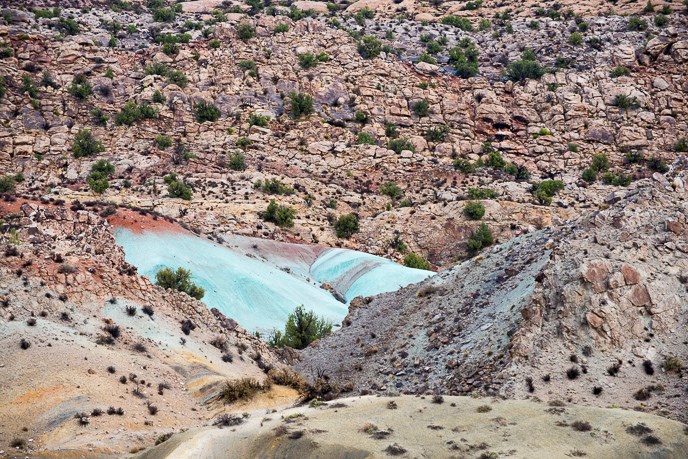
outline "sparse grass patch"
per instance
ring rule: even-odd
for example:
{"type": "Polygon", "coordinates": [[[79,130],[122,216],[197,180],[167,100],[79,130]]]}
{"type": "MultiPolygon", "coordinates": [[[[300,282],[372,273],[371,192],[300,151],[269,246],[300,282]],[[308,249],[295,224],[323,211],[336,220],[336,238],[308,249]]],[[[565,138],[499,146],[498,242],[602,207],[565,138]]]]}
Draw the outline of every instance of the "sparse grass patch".
{"type": "Polygon", "coordinates": [[[492,407],[488,405],[480,405],[476,410],[476,412],[481,413],[486,413],[492,411],[492,407]]]}

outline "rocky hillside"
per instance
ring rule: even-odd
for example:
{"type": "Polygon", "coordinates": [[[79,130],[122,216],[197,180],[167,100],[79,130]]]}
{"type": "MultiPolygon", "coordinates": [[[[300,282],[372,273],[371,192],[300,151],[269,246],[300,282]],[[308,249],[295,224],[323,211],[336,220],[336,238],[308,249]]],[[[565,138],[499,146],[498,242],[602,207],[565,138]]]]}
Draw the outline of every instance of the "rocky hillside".
{"type": "Polygon", "coordinates": [[[642,2],[617,8],[616,15],[579,1],[510,7],[511,13],[491,2],[477,2],[477,9],[449,1],[431,9],[432,17],[414,17],[415,3],[403,1],[393,20],[384,11],[388,3],[363,1],[328,9],[324,3],[296,2],[292,8],[207,1],[180,3],[177,10],[117,1],[63,3],[63,10],[28,10],[25,2],[7,3],[2,15],[0,73],[5,80],[0,111],[0,169],[25,178],[16,188],[31,195],[127,203],[178,218],[205,234],[228,232],[276,239],[341,245],[400,260],[406,247],[438,266],[449,266],[466,254],[466,240],[477,224],[462,215],[466,198],[487,197],[485,219],[500,240],[569,219],[600,205],[611,187],[665,168],[685,146],[686,116],[684,68],[688,58],[686,18],[675,4],[631,18],[642,2]],[[551,206],[537,205],[531,185],[545,178],[561,178],[565,185],[551,206]],[[293,227],[266,222],[261,217],[271,199],[294,209],[293,227]],[[97,159],[107,159],[114,167],[106,190],[87,186],[89,173],[97,159]],[[535,61],[537,79],[507,78],[509,66],[524,56],[535,61]],[[352,212],[357,216],[359,232],[338,238],[331,222],[352,212]],[[585,181],[580,178],[598,154],[607,158],[609,170],[585,181]],[[312,98],[314,112],[295,115],[292,92],[312,98]],[[171,193],[164,177],[173,172],[192,193],[171,193]],[[278,179],[287,187],[271,186],[261,186],[266,179],[278,179]],[[88,147],[75,155],[75,139],[88,147]],[[467,162],[485,163],[474,172],[467,162]],[[486,196],[471,189],[491,188],[486,196]],[[86,129],[91,137],[76,137],[86,129]]]}
{"type": "MultiPolygon", "coordinates": [[[[206,425],[223,408],[210,403],[226,380],[248,377],[264,380],[264,367],[279,364],[266,345],[223,316],[212,312],[202,303],[176,291],[166,291],[137,276],[136,269],[125,262],[122,249],[115,245],[110,226],[90,208],[67,207],[60,203],[33,203],[20,200],[0,203],[3,235],[7,237],[0,256],[0,342],[4,351],[0,363],[0,457],[19,444],[22,454],[48,450],[67,455],[71,450],[116,455],[153,444],[159,436],[194,426],[206,425]]],[[[277,391],[274,398],[289,402],[295,399],[295,393],[277,391]]],[[[276,402],[265,399],[267,406],[276,402]]]]}
{"type": "Polygon", "coordinates": [[[626,192],[608,196],[609,208],[574,221],[560,228],[540,230],[511,240],[413,287],[354,302],[340,332],[326,337],[305,350],[297,368],[309,374],[326,375],[343,389],[359,393],[464,394],[474,393],[602,406],[616,405],[664,415],[685,421],[688,386],[683,372],[688,358],[686,252],[687,218],[685,174],[679,174],[671,182],[659,174],[626,192]]]}

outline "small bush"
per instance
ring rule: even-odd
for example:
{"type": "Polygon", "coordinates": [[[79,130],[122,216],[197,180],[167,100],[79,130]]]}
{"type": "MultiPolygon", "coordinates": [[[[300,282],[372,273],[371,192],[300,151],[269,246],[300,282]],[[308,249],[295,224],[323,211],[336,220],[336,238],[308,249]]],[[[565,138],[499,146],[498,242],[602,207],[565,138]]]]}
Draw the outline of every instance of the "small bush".
{"type": "Polygon", "coordinates": [[[155,143],[157,148],[161,150],[164,150],[168,148],[172,145],[172,141],[170,137],[163,135],[159,135],[154,139],[154,143],[155,143]]]}
{"type": "Polygon", "coordinates": [[[30,348],[31,347],[31,343],[27,340],[23,338],[21,338],[20,343],[20,347],[21,349],[26,350],[30,348]]]}
{"type": "Polygon", "coordinates": [[[415,149],[412,143],[408,140],[403,138],[395,139],[389,141],[388,145],[388,149],[392,150],[399,155],[402,151],[407,150],[415,153],[415,149]]]}
{"type": "Polygon", "coordinates": [[[157,111],[149,105],[145,103],[140,104],[140,105],[133,102],[127,102],[123,108],[115,117],[115,125],[126,125],[130,126],[143,119],[151,119],[157,117],[157,111]]]}
{"type": "Polygon", "coordinates": [[[410,268],[420,269],[425,270],[431,270],[432,268],[430,263],[421,256],[416,254],[412,252],[410,252],[404,257],[403,261],[404,265],[410,268]]]}
{"type": "Polygon", "coordinates": [[[430,128],[426,131],[425,136],[426,140],[434,142],[439,142],[444,141],[449,133],[450,129],[447,125],[441,125],[430,128]]]}
{"type": "Polygon", "coordinates": [[[75,97],[80,100],[84,100],[93,93],[92,87],[84,75],[76,75],[72,81],[71,85],[68,90],[69,93],[75,97]]]}
{"type": "Polygon", "coordinates": [[[269,341],[270,345],[274,347],[290,347],[296,349],[304,349],[312,342],[330,333],[332,329],[332,323],[325,319],[316,315],[313,311],[306,311],[301,304],[289,316],[283,333],[277,330],[269,341]]]}
{"type": "Polygon", "coordinates": [[[675,145],[674,146],[674,150],[677,152],[688,152],[688,137],[684,136],[684,137],[679,138],[675,145]]]}
{"type": "Polygon", "coordinates": [[[575,32],[570,35],[568,39],[568,43],[573,46],[580,46],[583,42],[583,35],[579,32],[575,32]]]}
{"type": "Polygon", "coordinates": [[[299,93],[292,91],[289,95],[291,106],[291,113],[294,118],[299,118],[302,116],[308,116],[314,112],[313,103],[313,99],[311,95],[303,93],[299,93]]]}
{"type": "Polygon", "coordinates": [[[636,109],[640,107],[638,100],[634,97],[630,97],[626,95],[622,94],[618,94],[612,101],[612,105],[616,106],[622,111],[627,111],[632,109],[636,109]]]}
{"type": "Polygon", "coordinates": [[[646,20],[636,16],[631,16],[628,21],[627,28],[630,31],[643,31],[648,28],[648,24],[646,20]]]}
{"type": "Polygon", "coordinates": [[[485,213],[485,209],[483,204],[478,201],[468,201],[465,206],[463,212],[465,216],[472,220],[478,220],[482,219],[485,213]]]}
{"type": "Polygon", "coordinates": [[[483,248],[492,245],[494,239],[492,234],[488,226],[483,222],[477,229],[473,231],[467,242],[468,251],[471,256],[475,255],[483,248]]]}
{"type": "Polygon", "coordinates": [[[570,368],[566,371],[566,375],[568,379],[573,380],[579,377],[580,373],[580,371],[577,366],[576,368],[575,366],[570,368]]]}
{"type": "Polygon", "coordinates": [[[270,202],[265,212],[262,213],[262,217],[264,221],[272,222],[281,227],[290,227],[294,226],[294,219],[296,215],[296,211],[292,207],[284,205],[278,205],[273,198],[270,202]]]}
{"type": "Polygon", "coordinates": [[[371,59],[375,58],[379,56],[382,50],[382,45],[381,41],[372,35],[366,35],[360,39],[357,49],[360,55],[365,59],[371,59]]]}
{"type": "Polygon", "coordinates": [[[255,30],[253,26],[247,23],[239,23],[236,28],[238,37],[242,40],[246,41],[256,36],[255,30]]]}
{"type": "Polygon", "coordinates": [[[250,400],[256,393],[269,389],[269,385],[265,386],[253,378],[244,378],[237,380],[227,381],[218,396],[224,403],[232,403],[239,400],[250,400]]]}
{"type": "Polygon", "coordinates": [[[424,117],[428,116],[429,112],[429,103],[427,99],[422,99],[422,100],[415,102],[412,107],[413,111],[420,117],[424,117]]]}
{"type": "Polygon", "coordinates": [[[550,205],[553,197],[556,193],[564,189],[564,185],[562,181],[558,180],[544,180],[537,185],[534,189],[534,193],[536,198],[540,204],[546,205],[550,205]]]}
{"type": "Polygon", "coordinates": [[[631,73],[629,69],[623,66],[616,66],[610,73],[610,77],[615,78],[617,78],[623,76],[627,76],[631,73]]]}
{"type": "Polygon", "coordinates": [[[380,193],[384,195],[388,196],[394,201],[398,200],[403,195],[403,191],[395,182],[389,181],[384,183],[380,187],[380,193]]]}
{"type": "Polygon", "coordinates": [[[513,81],[524,82],[528,79],[540,79],[546,72],[544,68],[537,63],[533,57],[526,55],[524,59],[523,55],[521,60],[512,62],[507,66],[506,73],[507,78],[513,81]]]}
{"type": "Polygon", "coordinates": [[[574,421],[571,425],[571,426],[574,430],[584,432],[591,431],[592,427],[590,423],[586,421],[574,421]]]}
{"type": "Polygon", "coordinates": [[[217,107],[212,104],[202,100],[194,105],[195,114],[195,118],[197,122],[202,123],[208,121],[213,122],[220,118],[221,112],[217,107]]]}
{"type": "Polygon", "coordinates": [[[164,181],[168,186],[168,195],[173,198],[180,198],[186,200],[191,200],[193,193],[191,188],[182,181],[178,179],[175,174],[171,174],[164,177],[164,181]]]}
{"type": "Polygon", "coordinates": [[[664,159],[654,156],[648,160],[648,167],[652,170],[661,173],[665,173],[669,171],[669,168],[664,159]]]}
{"type": "Polygon", "coordinates": [[[442,18],[440,23],[452,26],[464,31],[473,31],[473,27],[471,23],[470,19],[463,17],[450,15],[442,18]]]}
{"type": "Polygon", "coordinates": [[[359,231],[359,224],[358,217],[354,214],[347,214],[341,216],[334,222],[334,226],[337,237],[342,238],[350,238],[354,234],[359,231]]]}
{"type": "Polygon", "coordinates": [[[240,152],[230,154],[228,166],[231,170],[238,171],[243,171],[246,169],[245,158],[244,154],[240,152]]]}
{"type": "Polygon", "coordinates": [[[289,31],[289,25],[285,23],[281,23],[276,26],[275,27],[273,31],[275,34],[280,33],[285,33],[289,31]]]}
{"type": "Polygon", "coordinates": [[[86,129],[80,129],[76,135],[72,146],[72,150],[75,158],[93,156],[104,151],[104,147],[102,143],[94,137],[90,130],[86,129]]]}
{"type": "Polygon", "coordinates": [[[488,405],[481,405],[475,410],[479,413],[486,413],[492,411],[492,407],[488,405]]]}
{"type": "Polygon", "coordinates": [[[191,271],[182,267],[178,267],[176,271],[166,267],[159,270],[156,274],[156,284],[164,288],[171,289],[186,293],[190,296],[198,300],[199,300],[204,296],[205,290],[191,281],[191,271]]]}
{"type": "Polygon", "coordinates": [[[375,138],[370,134],[364,131],[360,131],[357,137],[357,144],[364,145],[375,145],[376,143],[375,138]]]}
{"type": "Polygon", "coordinates": [[[665,358],[665,359],[662,365],[663,369],[669,372],[673,372],[680,373],[682,369],[682,362],[678,357],[674,356],[669,356],[665,358]]]}

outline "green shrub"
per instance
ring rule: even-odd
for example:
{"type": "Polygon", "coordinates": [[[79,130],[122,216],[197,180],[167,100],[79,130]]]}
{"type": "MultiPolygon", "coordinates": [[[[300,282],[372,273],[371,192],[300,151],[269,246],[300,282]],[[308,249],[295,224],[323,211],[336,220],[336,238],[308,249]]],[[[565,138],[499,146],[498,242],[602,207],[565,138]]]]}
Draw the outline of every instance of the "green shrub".
{"type": "Polygon", "coordinates": [[[628,186],[632,182],[632,178],[630,175],[622,174],[617,175],[612,172],[607,172],[603,174],[602,179],[603,183],[608,185],[621,186],[628,186]]]}
{"type": "Polygon", "coordinates": [[[602,153],[593,155],[593,159],[592,163],[590,167],[592,169],[596,172],[603,172],[609,170],[609,162],[608,155],[602,153]]]}
{"type": "Polygon", "coordinates": [[[26,93],[30,98],[34,99],[38,96],[38,91],[30,75],[25,73],[22,77],[22,92],[26,93]]]}
{"type": "Polygon", "coordinates": [[[414,103],[412,107],[413,111],[420,117],[424,117],[428,116],[429,112],[429,102],[427,99],[423,99],[414,103]]]}
{"type": "Polygon", "coordinates": [[[305,53],[297,55],[299,62],[300,66],[305,69],[309,69],[315,67],[318,63],[318,58],[312,53],[305,53]]]}
{"type": "Polygon", "coordinates": [[[319,317],[312,311],[306,311],[301,304],[289,316],[283,333],[279,331],[275,331],[273,337],[269,340],[269,344],[274,347],[290,347],[294,349],[304,349],[312,342],[330,333],[332,329],[332,323],[321,317],[319,317]]]}
{"type": "Polygon", "coordinates": [[[110,187],[108,179],[114,173],[115,169],[113,165],[107,160],[102,159],[94,163],[87,178],[87,182],[90,189],[96,193],[101,194],[110,187]]]}
{"type": "Polygon", "coordinates": [[[666,163],[663,159],[655,156],[654,156],[648,160],[648,166],[651,170],[662,173],[665,173],[669,171],[669,168],[666,163]]]}
{"type": "Polygon", "coordinates": [[[573,46],[580,46],[583,42],[583,35],[579,32],[575,32],[570,35],[568,39],[568,43],[573,46]]]}
{"type": "Polygon", "coordinates": [[[158,8],[153,11],[153,20],[156,22],[173,22],[175,18],[176,13],[174,8],[158,8]]]}
{"type": "Polygon", "coordinates": [[[155,103],[164,103],[166,99],[165,98],[161,91],[157,90],[153,93],[152,97],[152,101],[155,103]]]}
{"type": "Polygon", "coordinates": [[[289,31],[289,25],[285,23],[281,23],[276,26],[275,25],[274,32],[275,34],[280,33],[285,33],[289,31]]]}
{"type": "Polygon", "coordinates": [[[47,8],[48,9],[39,9],[33,10],[34,15],[36,20],[43,18],[56,18],[61,16],[61,11],[59,7],[55,7],[51,9],[47,8]]]}
{"type": "Polygon", "coordinates": [[[589,183],[592,183],[596,181],[597,177],[597,171],[596,171],[592,168],[587,168],[583,171],[582,178],[582,179],[589,183]]]}
{"type": "Polygon", "coordinates": [[[256,32],[253,26],[247,23],[239,23],[236,28],[238,36],[241,40],[246,41],[256,36],[256,32]]]}
{"type": "Polygon", "coordinates": [[[468,253],[472,256],[476,255],[482,248],[492,245],[494,241],[493,236],[489,228],[485,223],[481,223],[472,233],[467,242],[468,253]]]}
{"type": "Polygon", "coordinates": [[[191,188],[182,181],[177,178],[176,174],[172,173],[164,177],[164,181],[168,186],[168,193],[171,198],[180,198],[184,200],[191,200],[193,193],[191,188]]]}
{"type": "Polygon", "coordinates": [[[274,199],[270,201],[270,202],[265,212],[262,213],[262,217],[264,221],[272,222],[281,227],[290,227],[294,226],[294,219],[296,215],[296,211],[292,207],[284,205],[278,205],[274,199]]]}
{"type": "Polygon", "coordinates": [[[395,139],[400,136],[399,135],[399,131],[395,125],[387,121],[385,123],[385,135],[391,139],[395,139]]]}
{"type": "Polygon", "coordinates": [[[67,35],[77,35],[80,31],[80,27],[78,23],[74,19],[61,17],[56,27],[62,32],[67,35]]]}
{"type": "Polygon", "coordinates": [[[188,79],[182,71],[178,70],[170,70],[167,75],[167,79],[168,83],[177,85],[181,88],[185,88],[188,83],[188,79]]]}
{"type": "Polygon", "coordinates": [[[388,149],[392,150],[399,155],[402,151],[406,150],[410,151],[415,152],[415,149],[412,143],[408,140],[404,138],[400,138],[398,139],[393,139],[388,142],[388,149]]]}
{"type": "MultiPolygon", "coordinates": [[[[424,62],[429,64],[436,65],[437,64],[437,60],[432,56],[429,54],[425,53],[418,56],[418,61],[420,62],[424,62]]],[[[425,83],[420,83],[423,84],[425,83]]]]}
{"type": "Polygon", "coordinates": [[[450,61],[454,66],[457,76],[464,78],[469,78],[478,74],[478,63],[479,53],[477,48],[473,42],[469,40],[467,41],[461,40],[459,45],[449,50],[449,57],[450,61]]]}
{"type": "Polygon", "coordinates": [[[421,256],[416,254],[412,252],[408,252],[410,253],[406,254],[403,260],[403,264],[407,267],[417,269],[428,270],[432,270],[431,264],[421,256]]]}
{"type": "Polygon", "coordinates": [[[197,122],[202,123],[208,121],[213,122],[220,118],[221,113],[219,109],[214,105],[203,100],[202,100],[194,105],[195,113],[195,118],[197,122]]]}
{"type": "Polygon", "coordinates": [[[219,49],[221,45],[221,43],[219,39],[212,39],[208,44],[211,49],[219,49]]]}
{"type": "Polygon", "coordinates": [[[662,367],[665,371],[670,372],[675,372],[680,374],[683,366],[681,361],[678,357],[674,356],[667,356],[663,362],[662,367]]]}
{"type": "Polygon", "coordinates": [[[677,152],[688,152],[688,136],[684,136],[684,137],[679,138],[675,145],[674,146],[674,150],[677,152]]]}
{"type": "Polygon", "coordinates": [[[579,151],[579,147],[577,144],[573,143],[570,143],[567,145],[568,151],[573,152],[577,152],[579,151]]]}
{"type": "Polygon", "coordinates": [[[93,118],[95,124],[101,126],[107,125],[106,124],[109,119],[109,115],[108,117],[101,109],[97,108],[95,108],[89,112],[90,114],[93,118]]]}
{"type": "Polygon", "coordinates": [[[262,191],[268,194],[285,195],[291,195],[295,192],[293,188],[285,184],[280,180],[276,178],[268,179],[262,182],[262,191]]]}
{"type": "Polygon", "coordinates": [[[534,189],[534,193],[537,200],[540,204],[545,205],[550,205],[553,197],[557,192],[563,190],[565,186],[563,182],[559,180],[542,180],[534,189]]]}
{"type": "Polygon", "coordinates": [[[465,158],[458,158],[453,161],[453,165],[455,169],[460,170],[463,174],[468,174],[476,172],[478,168],[477,164],[465,158]]]}
{"type": "Polygon", "coordinates": [[[271,118],[268,116],[259,115],[254,113],[249,116],[248,121],[249,125],[252,126],[257,126],[264,127],[268,126],[270,119],[271,118]]]}
{"type": "Polygon", "coordinates": [[[357,143],[360,144],[369,145],[373,145],[376,143],[374,137],[370,134],[366,132],[362,131],[358,133],[357,139],[357,143]]]}
{"type": "Polygon", "coordinates": [[[358,44],[357,48],[360,55],[365,59],[372,59],[378,57],[382,50],[382,43],[375,36],[371,35],[367,35],[362,37],[358,44]]]}
{"type": "Polygon", "coordinates": [[[518,61],[512,62],[507,66],[506,73],[507,78],[513,81],[524,82],[528,79],[540,79],[546,72],[544,68],[534,60],[525,60],[523,59],[518,61]]]}
{"type": "Polygon", "coordinates": [[[291,104],[291,113],[294,118],[299,118],[302,116],[308,116],[314,112],[313,103],[313,99],[311,95],[304,93],[299,93],[292,91],[289,95],[290,100],[291,104]]]}
{"type": "Polygon", "coordinates": [[[131,102],[127,102],[123,108],[115,117],[115,125],[126,125],[130,126],[142,119],[151,119],[157,117],[157,111],[152,107],[146,103],[138,104],[131,102]]]}
{"type": "Polygon", "coordinates": [[[10,175],[5,175],[2,177],[0,177],[0,193],[11,193],[15,191],[16,184],[14,176],[10,175]]]}
{"type": "Polygon", "coordinates": [[[627,28],[630,31],[643,31],[647,29],[648,25],[646,20],[635,16],[631,16],[628,21],[627,28]]]}
{"type": "Polygon", "coordinates": [[[164,150],[168,148],[172,145],[172,141],[170,137],[163,135],[159,135],[153,140],[159,150],[164,150]]]}
{"type": "Polygon", "coordinates": [[[625,154],[625,159],[629,164],[633,164],[642,163],[645,159],[644,154],[641,152],[635,151],[631,151],[625,154]]]}
{"type": "Polygon", "coordinates": [[[612,102],[612,105],[616,106],[623,111],[627,111],[632,109],[636,109],[640,107],[638,100],[634,97],[630,97],[626,95],[622,94],[618,94],[612,102]]]}
{"type": "Polygon", "coordinates": [[[499,151],[495,150],[490,146],[486,147],[488,152],[487,157],[484,162],[485,166],[496,170],[501,170],[505,169],[506,165],[506,161],[502,155],[499,151]]]}
{"type": "Polygon", "coordinates": [[[654,24],[658,27],[664,27],[669,23],[669,19],[666,15],[662,14],[657,14],[654,19],[654,24]]]}
{"type": "Polygon", "coordinates": [[[490,29],[492,27],[491,22],[487,19],[480,19],[478,27],[479,31],[486,31],[490,29]]]}
{"type": "Polygon", "coordinates": [[[356,23],[362,26],[365,24],[365,20],[368,19],[373,19],[375,15],[374,11],[367,7],[363,7],[362,9],[357,12],[354,16],[354,21],[355,19],[356,23]]]}
{"type": "Polygon", "coordinates": [[[160,286],[167,289],[173,289],[187,294],[195,299],[199,300],[204,297],[205,290],[191,281],[191,271],[182,267],[179,267],[175,270],[166,267],[159,270],[156,274],[156,285],[160,286]]]}
{"type": "Polygon", "coordinates": [[[347,214],[341,216],[334,222],[334,226],[337,237],[342,238],[350,238],[354,234],[359,231],[359,224],[358,217],[353,214],[347,214]]]}
{"type": "Polygon", "coordinates": [[[380,193],[384,195],[388,196],[394,201],[400,198],[403,194],[402,190],[396,183],[392,181],[384,182],[380,187],[380,193]]]}
{"type": "Polygon", "coordinates": [[[166,64],[158,62],[154,62],[146,66],[144,69],[145,74],[150,75],[155,75],[166,76],[170,70],[166,64]]]}
{"type": "Polygon", "coordinates": [[[490,188],[478,188],[472,187],[467,190],[467,196],[471,199],[496,199],[499,195],[498,193],[490,188]]]}
{"type": "Polygon", "coordinates": [[[445,140],[450,131],[449,126],[445,125],[439,125],[433,127],[429,129],[425,132],[425,136],[426,140],[434,142],[440,142],[445,140]]]}
{"type": "Polygon", "coordinates": [[[89,129],[81,129],[76,134],[73,142],[72,149],[75,158],[78,158],[92,156],[104,151],[104,147],[101,141],[97,140],[93,135],[89,129]]]}
{"type": "Polygon", "coordinates": [[[468,18],[449,15],[451,16],[446,16],[441,19],[442,24],[448,25],[459,28],[460,30],[467,31],[473,31],[473,27],[470,20],[468,18]]]}
{"type": "Polygon", "coordinates": [[[465,216],[472,220],[478,220],[482,219],[485,213],[485,209],[483,204],[478,201],[468,201],[465,205],[463,212],[465,216]]]}
{"type": "Polygon", "coordinates": [[[650,13],[655,11],[654,5],[652,4],[651,0],[648,0],[643,10],[644,13],[650,13]]]}
{"type": "Polygon", "coordinates": [[[357,111],[354,115],[354,119],[355,121],[363,124],[367,122],[368,120],[368,116],[365,112],[359,111],[357,111]]]}
{"type": "Polygon", "coordinates": [[[244,171],[246,168],[245,160],[245,156],[242,152],[237,152],[230,155],[228,165],[231,170],[238,171],[244,171]]]}

